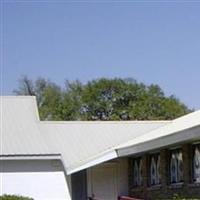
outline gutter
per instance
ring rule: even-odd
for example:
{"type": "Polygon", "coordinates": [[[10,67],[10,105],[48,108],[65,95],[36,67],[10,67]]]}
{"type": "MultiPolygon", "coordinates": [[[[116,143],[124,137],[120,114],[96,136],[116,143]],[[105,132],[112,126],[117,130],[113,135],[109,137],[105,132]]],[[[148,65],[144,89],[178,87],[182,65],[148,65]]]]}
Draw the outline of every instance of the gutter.
{"type": "Polygon", "coordinates": [[[162,148],[166,148],[167,146],[171,146],[183,143],[189,141],[187,142],[192,142],[198,140],[200,140],[200,126],[197,126],[195,127],[181,131],[171,134],[163,136],[146,141],[142,142],[129,146],[117,149],[117,154],[119,157],[128,156],[132,155],[146,152],[150,150],[160,149],[162,148]]]}
{"type": "Polygon", "coordinates": [[[19,154],[17,155],[0,155],[0,160],[50,160],[52,159],[61,160],[61,155],[59,154],[47,154],[49,155],[43,154],[38,155],[32,154],[34,155],[27,155],[19,154]]]}

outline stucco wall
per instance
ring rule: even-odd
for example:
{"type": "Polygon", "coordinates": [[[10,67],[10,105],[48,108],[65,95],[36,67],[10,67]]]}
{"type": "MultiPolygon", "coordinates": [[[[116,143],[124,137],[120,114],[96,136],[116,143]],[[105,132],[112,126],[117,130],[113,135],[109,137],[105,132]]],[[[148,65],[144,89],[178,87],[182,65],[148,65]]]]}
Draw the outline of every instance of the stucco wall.
{"type": "Polygon", "coordinates": [[[128,159],[126,158],[121,158],[119,159],[118,160],[118,164],[119,162],[118,167],[118,195],[120,196],[129,194],[128,193],[128,159]]]}
{"type": "Polygon", "coordinates": [[[128,193],[128,159],[126,158],[119,158],[121,159],[116,159],[96,166],[92,167],[87,170],[87,179],[88,185],[87,183],[88,195],[90,196],[93,194],[95,194],[97,198],[102,199],[108,200],[114,199],[116,200],[118,196],[123,195],[127,195],[128,193]]]}
{"type": "Polygon", "coordinates": [[[35,200],[66,200],[70,199],[69,189],[65,176],[61,162],[58,160],[14,160],[6,161],[0,160],[0,180],[1,178],[0,187],[0,194],[12,194],[23,195],[31,197],[35,200]]]}

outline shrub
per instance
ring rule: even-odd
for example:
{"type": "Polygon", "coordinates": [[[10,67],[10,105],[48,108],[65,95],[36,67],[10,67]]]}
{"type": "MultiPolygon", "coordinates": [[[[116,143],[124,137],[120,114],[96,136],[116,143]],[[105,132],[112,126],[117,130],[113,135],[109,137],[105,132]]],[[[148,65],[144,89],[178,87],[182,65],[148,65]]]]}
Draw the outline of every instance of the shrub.
{"type": "Polygon", "coordinates": [[[2,195],[4,196],[0,196],[0,200],[35,200],[32,198],[26,197],[15,195],[2,195]]]}
{"type": "Polygon", "coordinates": [[[172,198],[162,199],[158,199],[161,200],[200,200],[198,197],[198,199],[196,198],[188,198],[180,197],[179,195],[175,194],[174,195],[172,198]]]}
{"type": "Polygon", "coordinates": [[[196,200],[198,199],[187,198],[187,199],[179,196],[178,194],[174,194],[173,199],[174,200],[196,200]]]}

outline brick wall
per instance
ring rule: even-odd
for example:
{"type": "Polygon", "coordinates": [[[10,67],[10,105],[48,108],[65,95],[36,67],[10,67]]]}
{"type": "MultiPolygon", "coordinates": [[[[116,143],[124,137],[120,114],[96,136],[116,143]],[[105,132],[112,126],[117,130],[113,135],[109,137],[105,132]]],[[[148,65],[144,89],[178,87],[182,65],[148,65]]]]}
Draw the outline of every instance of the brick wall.
{"type": "Polygon", "coordinates": [[[192,181],[192,145],[190,144],[184,144],[180,147],[182,148],[183,158],[184,183],[170,184],[170,173],[169,169],[170,157],[170,151],[167,149],[163,149],[158,152],[160,152],[160,156],[161,162],[160,162],[161,183],[160,185],[150,186],[149,182],[150,178],[149,167],[150,165],[149,154],[145,154],[140,157],[143,161],[143,185],[138,187],[134,187],[132,183],[133,183],[133,162],[134,158],[130,158],[129,163],[129,190],[130,196],[139,198],[143,198],[146,200],[154,200],[160,198],[169,198],[173,196],[173,194],[178,194],[185,197],[196,198],[200,197],[200,184],[194,184],[192,181]]]}

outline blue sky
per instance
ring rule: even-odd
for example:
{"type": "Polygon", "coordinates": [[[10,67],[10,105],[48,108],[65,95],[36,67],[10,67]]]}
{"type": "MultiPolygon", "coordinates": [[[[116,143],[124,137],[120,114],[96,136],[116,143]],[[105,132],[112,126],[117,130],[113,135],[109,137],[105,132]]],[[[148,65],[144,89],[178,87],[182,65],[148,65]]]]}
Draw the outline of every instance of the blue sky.
{"type": "Polygon", "coordinates": [[[1,68],[3,75],[3,94],[8,95],[12,94],[13,89],[17,88],[18,80],[21,75],[27,75],[33,79],[40,77],[49,78],[63,87],[65,79],[72,80],[78,79],[84,82],[94,79],[102,77],[112,78],[117,77],[125,78],[129,77],[148,84],[154,83],[160,85],[167,95],[173,94],[191,108],[200,109],[200,93],[199,89],[200,83],[200,1],[187,2],[180,1],[160,3],[155,1],[145,1],[138,3],[138,1],[126,1],[122,2],[106,1],[45,1],[41,2],[37,1],[14,1],[4,0],[2,4],[2,16],[3,28],[1,32],[3,35],[2,43],[3,51],[3,67],[1,68]]]}

